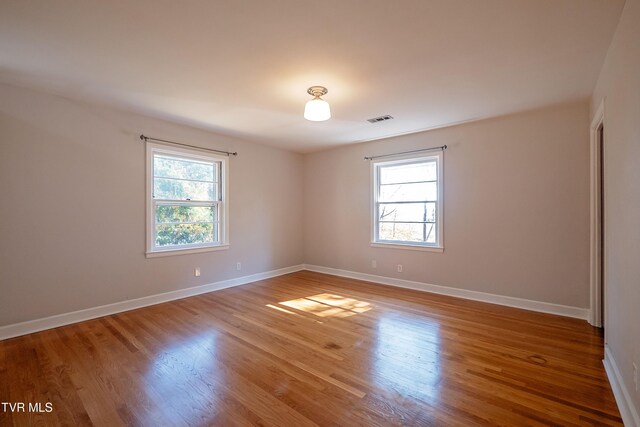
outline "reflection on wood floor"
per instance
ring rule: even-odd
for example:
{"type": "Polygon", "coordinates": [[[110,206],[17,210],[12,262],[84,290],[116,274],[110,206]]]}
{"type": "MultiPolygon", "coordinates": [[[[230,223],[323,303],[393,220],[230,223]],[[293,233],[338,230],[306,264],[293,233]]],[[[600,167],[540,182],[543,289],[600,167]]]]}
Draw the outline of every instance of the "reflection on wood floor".
{"type": "Polygon", "coordinates": [[[52,402],[52,413],[0,413],[0,425],[130,425],[163,426],[198,425],[356,426],[409,425],[415,426],[472,425],[622,425],[602,364],[603,348],[601,333],[583,321],[389,287],[317,273],[303,271],[239,287],[136,310],[0,342],[0,395],[2,402],[52,402]]]}

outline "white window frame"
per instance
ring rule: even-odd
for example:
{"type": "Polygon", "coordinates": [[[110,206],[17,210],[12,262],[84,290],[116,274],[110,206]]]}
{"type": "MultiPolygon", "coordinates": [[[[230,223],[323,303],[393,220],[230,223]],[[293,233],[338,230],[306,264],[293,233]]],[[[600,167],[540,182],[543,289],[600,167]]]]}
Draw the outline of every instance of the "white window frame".
{"type": "Polygon", "coordinates": [[[444,211],[444,189],[443,172],[444,166],[443,157],[443,153],[441,152],[419,155],[400,156],[390,159],[371,160],[371,167],[372,185],[371,192],[372,196],[371,213],[371,246],[373,247],[440,252],[444,252],[444,219],[443,215],[444,211]],[[379,179],[379,171],[381,166],[388,166],[406,164],[411,164],[436,160],[437,176],[436,228],[436,244],[402,241],[394,241],[380,240],[378,237],[378,213],[379,179]]]}
{"type": "MultiPolygon", "coordinates": [[[[229,171],[228,156],[219,155],[195,149],[169,146],[162,144],[147,142],[146,169],[146,258],[176,255],[180,255],[221,250],[229,249],[229,205],[228,201],[229,171]],[[189,245],[179,245],[159,247],[155,245],[155,233],[156,223],[155,206],[153,194],[154,184],[154,154],[161,154],[183,158],[220,163],[220,178],[222,182],[220,186],[220,200],[216,202],[220,207],[218,212],[219,216],[219,233],[220,241],[212,243],[201,243],[189,245]]],[[[197,206],[199,202],[193,202],[193,206],[197,206]]],[[[183,202],[191,205],[189,201],[183,202]]]]}

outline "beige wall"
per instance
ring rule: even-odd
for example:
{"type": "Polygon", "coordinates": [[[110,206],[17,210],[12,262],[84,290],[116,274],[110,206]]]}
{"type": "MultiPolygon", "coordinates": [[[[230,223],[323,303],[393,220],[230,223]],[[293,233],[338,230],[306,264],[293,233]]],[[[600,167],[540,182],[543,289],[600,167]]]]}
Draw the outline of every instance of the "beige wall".
{"type": "Polygon", "coordinates": [[[19,88],[0,86],[0,127],[1,131],[0,182],[3,198],[0,208],[2,243],[0,247],[1,290],[0,326],[299,264],[305,263],[579,307],[588,307],[588,105],[583,103],[561,106],[402,137],[356,145],[304,156],[129,113],[111,110],[19,88]],[[241,152],[231,160],[231,250],[151,259],[145,259],[144,145],[136,138],[141,133],[241,152]],[[445,250],[444,254],[370,247],[370,167],[362,156],[448,143],[445,159],[445,250]],[[192,275],[196,265],[203,269],[200,279],[192,275]],[[244,264],[241,272],[234,271],[237,260],[244,264]],[[403,263],[404,273],[394,271],[397,263],[403,263]],[[371,269],[371,259],[377,259],[378,269],[371,269]]]}
{"type": "Polygon", "coordinates": [[[605,97],[605,273],[606,299],[605,339],[622,376],[624,386],[635,403],[636,411],[640,411],[640,392],[635,392],[632,373],[632,362],[640,368],[640,64],[640,0],[627,0],[623,13],[595,89],[592,101],[593,114],[605,97]]]}
{"type": "Polygon", "coordinates": [[[305,156],[305,263],[415,281],[584,308],[589,306],[589,104],[585,102],[555,107],[416,134],[359,144],[305,156]],[[370,165],[362,156],[397,152],[444,144],[450,148],[445,152],[444,223],[444,253],[378,248],[370,247],[370,165]],[[396,264],[403,264],[403,273],[396,273],[396,264]],[[371,259],[377,260],[377,269],[371,267],[371,259]]]}
{"type": "Polygon", "coordinates": [[[0,237],[0,325],[4,325],[290,266],[302,263],[302,157],[296,154],[136,115],[72,102],[58,97],[0,85],[0,237]],[[145,164],[144,145],[137,137],[142,132],[149,135],[240,152],[230,162],[230,250],[150,259],[145,259],[145,164]],[[202,277],[194,278],[193,269],[201,266],[202,277]],[[242,271],[235,271],[236,261],[242,262],[242,271]]]}

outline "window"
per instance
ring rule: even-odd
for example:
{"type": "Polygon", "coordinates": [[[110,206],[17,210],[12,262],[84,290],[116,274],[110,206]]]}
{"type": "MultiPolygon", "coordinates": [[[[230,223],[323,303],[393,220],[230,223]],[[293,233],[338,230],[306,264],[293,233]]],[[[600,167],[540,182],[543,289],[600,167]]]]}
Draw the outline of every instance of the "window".
{"type": "Polygon", "coordinates": [[[148,143],[147,168],[147,256],[156,256],[180,253],[198,252],[219,249],[226,249],[228,245],[227,231],[228,227],[227,188],[228,158],[196,150],[168,147],[157,144],[148,143]]]}
{"type": "Polygon", "coordinates": [[[372,162],[373,184],[373,219],[372,246],[385,245],[401,245],[400,247],[442,251],[443,246],[442,225],[443,200],[442,193],[442,152],[434,155],[406,158],[387,161],[376,161],[372,162]]]}

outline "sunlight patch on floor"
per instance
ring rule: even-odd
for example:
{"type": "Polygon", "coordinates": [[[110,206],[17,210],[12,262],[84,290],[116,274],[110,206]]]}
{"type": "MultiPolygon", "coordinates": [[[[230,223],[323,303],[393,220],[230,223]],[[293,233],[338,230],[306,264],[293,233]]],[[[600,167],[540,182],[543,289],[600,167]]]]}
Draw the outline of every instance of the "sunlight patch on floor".
{"type": "MultiPolygon", "coordinates": [[[[333,294],[324,293],[311,296],[280,302],[278,304],[298,310],[310,313],[320,317],[336,317],[343,318],[366,312],[372,308],[370,303],[333,294]]],[[[270,305],[266,305],[272,308],[277,308],[282,311],[286,310],[270,305]]]]}
{"type": "Polygon", "coordinates": [[[295,316],[300,316],[300,315],[296,313],[286,309],[270,304],[267,304],[266,306],[273,309],[290,314],[297,315],[295,316]]]}

